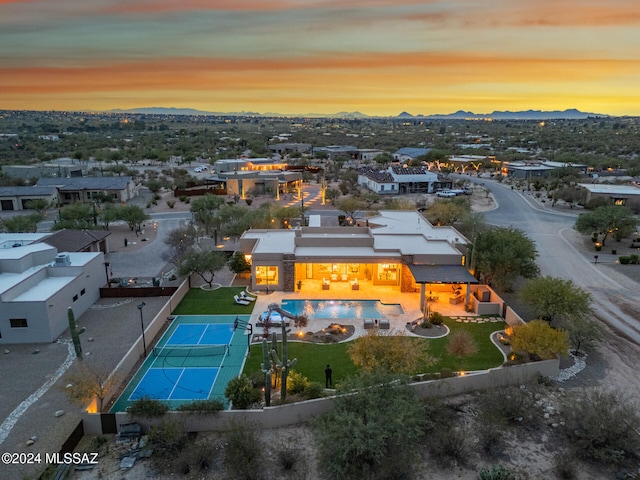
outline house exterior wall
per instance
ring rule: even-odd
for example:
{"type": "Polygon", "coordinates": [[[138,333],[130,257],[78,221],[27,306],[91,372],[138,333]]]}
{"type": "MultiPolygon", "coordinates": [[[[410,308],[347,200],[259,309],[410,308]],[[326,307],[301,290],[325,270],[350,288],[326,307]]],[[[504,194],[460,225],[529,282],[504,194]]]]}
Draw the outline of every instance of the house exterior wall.
{"type": "Polygon", "coordinates": [[[93,257],[83,266],[47,266],[5,292],[0,299],[0,344],[27,343],[45,343],[55,341],[68,327],[67,307],[72,307],[77,319],[100,297],[99,290],[104,283],[104,257],[102,253],[87,254],[93,257]],[[45,299],[30,301],[13,301],[31,289],[37,289],[39,283],[51,277],[75,277],[45,299]],[[28,327],[11,327],[11,319],[26,319],[28,327]]]}

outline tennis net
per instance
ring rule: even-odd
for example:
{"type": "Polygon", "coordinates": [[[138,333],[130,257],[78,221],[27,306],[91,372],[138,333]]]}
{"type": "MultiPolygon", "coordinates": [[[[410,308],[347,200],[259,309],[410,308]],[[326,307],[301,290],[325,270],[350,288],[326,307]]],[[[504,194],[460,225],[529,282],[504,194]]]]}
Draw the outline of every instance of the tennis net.
{"type": "Polygon", "coordinates": [[[192,357],[215,356],[222,356],[228,353],[228,344],[221,344],[217,345],[203,345],[181,346],[175,346],[153,347],[153,355],[159,357],[192,357]]]}

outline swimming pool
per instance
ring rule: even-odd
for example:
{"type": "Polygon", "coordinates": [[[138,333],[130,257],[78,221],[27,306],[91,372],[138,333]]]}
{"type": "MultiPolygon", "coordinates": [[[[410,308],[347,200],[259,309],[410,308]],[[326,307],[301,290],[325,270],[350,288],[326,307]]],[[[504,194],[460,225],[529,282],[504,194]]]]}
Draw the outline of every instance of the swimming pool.
{"type": "Polygon", "coordinates": [[[281,308],[296,315],[304,314],[310,319],[351,319],[374,318],[383,318],[397,316],[403,314],[404,312],[400,304],[384,304],[377,300],[297,300],[283,299],[281,308]]]}

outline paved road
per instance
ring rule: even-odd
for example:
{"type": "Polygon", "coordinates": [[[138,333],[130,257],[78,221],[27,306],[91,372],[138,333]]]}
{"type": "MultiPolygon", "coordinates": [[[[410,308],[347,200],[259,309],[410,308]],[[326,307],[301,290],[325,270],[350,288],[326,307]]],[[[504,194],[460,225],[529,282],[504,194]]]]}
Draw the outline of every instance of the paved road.
{"type": "MultiPolygon", "coordinates": [[[[498,206],[496,210],[485,213],[486,222],[500,226],[510,226],[524,231],[535,243],[539,254],[538,261],[542,274],[571,280],[592,295],[594,313],[602,320],[622,335],[640,345],[640,323],[635,312],[640,311],[640,302],[637,298],[638,284],[631,279],[621,276],[612,277],[595,263],[593,252],[584,251],[581,247],[582,239],[574,230],[576,214],[553,211],[543,206],[527,193],[516,191],[505,185],[483,179],[465,178],[473,182],[482,184],[490,190],[498,206]]],[[[599,255],[601,261],[606,260],[613,261],[614,256],[599,255]]]]}

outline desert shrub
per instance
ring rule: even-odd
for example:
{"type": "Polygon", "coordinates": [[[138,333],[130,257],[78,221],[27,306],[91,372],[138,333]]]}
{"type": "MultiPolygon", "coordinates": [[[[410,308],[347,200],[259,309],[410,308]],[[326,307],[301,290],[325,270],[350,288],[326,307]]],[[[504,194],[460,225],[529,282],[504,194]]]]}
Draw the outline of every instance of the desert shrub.
{"type": "Polygon", "coordinates": [[[465,464],[469,457],[470,449],[469,433],[466,429],[458,427],[451,428],[437,428],[429,434],[430,441],[428,445],[429,452],[432,458],[442,465],[449,466],[465,464]]]}
{"type": "Polygon", "coordinates": [[[489,459],[493,459],[499,456],[505,450],[503,449],[504,429],[507,423],[491,414],[482,413],[479,417],[477,426],[478,444],[483,454],[489,459]]]}
{"type": "Polygon", "coordinates": [[[449,378],[453,377],[453,371],[449,368],[445,368],[447,367],[443,368],[442,368],[440,372],[440,378],[449,378]]]}
{"type": "Polygon", "coordinates": [[[499,466],[494,466],[490,469],[483,469],[479,472],[478,476],[478,480],[518,480],[516,474],[506,467],[501,465],[497,465],[499,466]]]}
{"type": "Polygon", "coordinates": [[[154,445],[156,450],[161,453],[173,454],[182,450],[186,444],[188,439],[188,433],[184,425],[177,421],[167,421],[154,426],[150,428],[148,435],[150,443],[154,445]]]}
{"type": "Polygon", "coordinates": [[[635,265],[640,264],[640,256],[636,254],[632,254],[630,255],[629,256],[629,263],[635,265]]]}
{"type": "Polygon", "coordinates": [[[266,386],[265,379],[265,373],[261,371],[255,371],[251,373],[249,377],[253,386],[256,388],[261,389],[266,386]]]}
{"type": "Polygon", "coordinates": [[[371,480],[409,477],[419,457],[418,450],[406,446],[416,444],[422,436],[426,417],[414,391],[394,376],[364,373],[342,384],[342,391],[351,393],[336,397],[333,410],[315,419],[313,423],[319,462],[329,476],[346,480],[367,478],[371,480]]]}
{"type": "Polygon", "coordinates": [[[247,198],[245,201],[247,205],[247,206],[251,206],[251,205],[253,201],[253,199],[247,198]]]}
{"type": "Polygon", "coordinates": [[[622,394],[615,391],[608,392],[597,389],[574,393],[564,398],[559,410],[564,419],[564,431],[577,455],[585,459],[607,464],[617,464],[623,462],[635,454],[640,446],[640,437],[636,434],[640,427],[640,418],[636,405],[622,394]]]}
{"type": "Polygon", "coordinates": [[[522,385],[518,387],[512,386],[503,387],[491,390],[481,397],[480,407],[483,415],[497,420],[516,425],[526,425],[533,424],[541,418],[540,407],[537,402],[538,398],[537,388],[533,385],[522,385]]]}
{"type": "Polygon", "coordinates": [[[259,402],[262,396],[260,390],[255,388],[248,377],[245,374],[230,380],[225,389],[225,397],[231,401],[233,409],[246,409],[253,404],[259,402]]]}
{"type": "Polygon", "coordinates": [[[310,399],[321,398],[324,393],[324,388],[322,384],[318,382],[312,382],[307,385],[302,393],[306,399],[310,399]]]}
{"type": "Polygon", "coordinates": [[[297,480],[307,478],[308,474],[307,461],[306,457],[302,455],[298,446],[294,445],[277,444],[275,448],[275,464],[279,471],[279,478],[293,478],[297,480]]]}
{"type": "Polygon", "coordinates": [[[170,208],[174,208],[176,201],[174,200],[167,200],[166,203],[169,207],[170,208]]]}
{"type": "Polygon", "coordinates": [[[225,434],[225,454],[224,463],[228,474],[230,478],[249,480],[259,479],[261,472],[265,447],[260,440],[255,430],[247,426],[242,426],[236,425],[225,434]]]}
{"type": "Polygon", "coordinates": [[[576,466],[575,462],[572,456],[564,452],[560,452],[555,455],[553,463],[554,465],[554,469],[558,477],[563,480],[572,480],[577,477],[576,466]]]}
{"type": "Polygon", "coordinates": [[[442,324],[444,320],[444,316],[439,312],[431,312],[429,316],[429,320],[431,324],[436,325],[440,325],[442,324]]]}
{"type": "Polygon", "coordinates": [[[287,393],[294,394],[303,393],[305,389],[310,385],[308,378],[295,370],[290,370],[287,379],[287,393]]]}
{"type": "Polygon", "coordinates": [[[186,195],[182,195],[178,197],[180,201],[185,202],[186,202],[188,198],[186,195]]]}
{"type": "Polygon", "coordinates": [[[127,411],[133,416],[144,418],[154,418],[163,416],[169,409],[169,407],[161,401],[146,397],[133,401],[127,411]]]}
{"type": "Polygon", "coordinates": [[[218,399],[213,399],[211,400],[197,400],[187,403],[180,405],[176,410],[182,411],[186,411],[202,413],[216,413],[225,409],[224,402],[218,399]]]}

